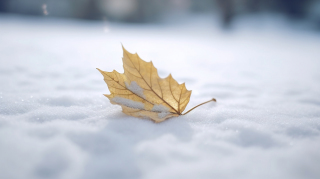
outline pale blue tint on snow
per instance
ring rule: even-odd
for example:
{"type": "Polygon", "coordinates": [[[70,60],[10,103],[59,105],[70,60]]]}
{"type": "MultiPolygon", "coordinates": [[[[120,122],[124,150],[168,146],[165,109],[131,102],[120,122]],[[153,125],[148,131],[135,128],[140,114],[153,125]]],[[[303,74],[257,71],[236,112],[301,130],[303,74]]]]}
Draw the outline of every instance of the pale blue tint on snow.
{"type": "Polygon", "coordinates": [[[202,178],[295,179],[320,179],[320,60],[319,12],[320,6],[317,0],[300,1],[208,0],[54,0],[1,0],[0,6],[0,179],[13,179],[37,178],[46,179],[103,179],[107,178],[124,179],[202,178]],[[153,62],[162,78],[170,73],[180,83],[185,82],[187,89],[192,90],[191,100],[186,110],[213,97],[217,99],[217,103],[206,104],[186,115],[157,124],[149,120],[135,118],[123,114],[120,107],[111,104],[102,94],[109,94],[108,88],[97,68],[107,71],[116,70],[123,73],[121,43],[131,53],[137,52],[142,59],[153,62]]]}

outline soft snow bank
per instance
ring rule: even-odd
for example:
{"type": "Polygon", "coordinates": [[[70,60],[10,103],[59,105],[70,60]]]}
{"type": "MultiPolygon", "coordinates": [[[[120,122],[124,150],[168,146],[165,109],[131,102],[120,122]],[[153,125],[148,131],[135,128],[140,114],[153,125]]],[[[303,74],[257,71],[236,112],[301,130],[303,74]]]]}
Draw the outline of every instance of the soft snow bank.
{"type": "Polygon", "coordinates": [[[203,20],[174,26],[148,25],[139,26],[118,24],[111,24],[107,28],[111,30],[107,33],[103,31],[105,24],[94,22],[65,21],[2,16],[0,22],[0,178],[18,179],[23,178],[80,178],[84,179],[127,178],[247,178],[320,178],[320,50],[320,36],[309,32],[292,30],[288,27],[277,27],[280,23],[273,21],[255,21],[247,26],[239,25],[236,31],[223,32],[210,25],[210,21],[203,20]],[[205,105],[184,116],[174,118],[159,124],[127,116],[121,113],[121,108],[111,104],[102,94],[108,93],[106,85],[96,67],[106,71],[116,70],[122,72],[122,50],[120,42],[131,52],[138,52],[143,59],[153,62],[158,69],[161,77],[165,77],[171,72],[178,82],[186,82],[186,87],[194,91],[187,109],[214,96],[218,102],[205,105]]]}

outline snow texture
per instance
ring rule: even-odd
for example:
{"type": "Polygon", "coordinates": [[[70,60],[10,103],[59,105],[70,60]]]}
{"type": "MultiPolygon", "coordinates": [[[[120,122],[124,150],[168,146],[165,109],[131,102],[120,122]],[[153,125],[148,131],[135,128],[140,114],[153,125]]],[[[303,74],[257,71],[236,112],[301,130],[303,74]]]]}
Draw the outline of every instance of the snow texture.
{"type": "Polygon", "coordinates": [[[167,112],[161,112],[159,113],[158,114],[159,119],[160,118],[164,118],[165,117],[169,114],[171,113],[167,112]]]}
{"type": "Polygon", "coordinates": [[[158,112],[158,116],[159,118],[163,118],[167,116],[169,113],[170,115],[169,111],[170,109],[166,107],[161,104],[159,105],[154,105],[151,111],[158,112]]]}
{"type": "Polygon", "coordinates": [[[170,109],[166,107],[161,104],[159,105],[154,105],[151,111],[160,112],[169,112],[170,109]]]}
{"type": "Polygon", "coordinates": [[[127,82],[125,82],[127,88],[134,93],[141,97],[145,99],[145,94],[144,96],[143,89],[134,81],[133,80],[129,86],[127,82]]]}
{"type": "Polygon", "coordinates": [[[197,178],[250,179],[320,179],[320,38],[319,33],[306,30],[279,17],[266,16],[242,19],[237,19],[233,29],[225,31],[218,28],[211,16],[195,17],[189,18],[187,22],[143,25],[106,23],[83,21],[0,15],[0,179],[104,179],[108,178],[119,179],[174,179],[178,178],[191,179],[197,178]],[[187,88],[194,90],[186,110],[213,97],[217,99],[217,103],[208,103],[185,115],[157,123],[148,120],[131,117],[121,113],[121,106],[113,105],[102,95],[108,93],[108,89],[96,67],[108,71],[122,69],[122,50],[120,42],[132,53],[138,52],[142,59],[153,62],[162,78],[171,72],[179,83],[186,82],[187,88]]]}
{"type": "Polygon", "coordinates": [[[111,99],[113,100],[112,101],[118,104],[126,106],[131,108],[140,109],[144,109],[144,104],[140,102],[138,102],[128,99],[120,97],[115,97],[111,99]]]}

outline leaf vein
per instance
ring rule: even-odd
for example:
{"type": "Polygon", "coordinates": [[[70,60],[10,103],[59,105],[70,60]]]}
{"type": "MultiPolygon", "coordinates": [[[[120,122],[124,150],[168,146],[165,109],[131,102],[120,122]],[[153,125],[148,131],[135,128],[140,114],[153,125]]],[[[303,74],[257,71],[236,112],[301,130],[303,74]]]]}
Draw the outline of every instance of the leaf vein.
{"type": "MultiPolygon", "coordinates": [[[[180,114],[176,109],[172,107],[169,103],[162,98],[160,98],[160,96],[156,93],[155,92],[148,84],[144,78],[141,74],[140,71],[137,70],[141,77],[148,86],[152,91],[154,94],[157,94],[155,95],[163,101],[177,113],[180,114]]],[[[137,69],[137,68],[133,63],[131,59],[129,57],[129,59],[135,68],[137,69]]]]}
{"type": "Polygon", "coordinates": [[[182,93],[182,89],[184,88],[181,88],[179,99],[178,106],[178,110],[181,114],[180,107],[180,102],[182,93]]]}
{"type": "MultiPolygon", "coordinates": [[[[171,94],[176,101],[178,102],[178,101],[173,94],[171,86],[171,79],[169,79],[169,86],[171,94]]],[[[179,109],[178,108],[178,110],[179,110],[179,109]]]]}
{"type": "MultiPolygon", "coordinates": [[[[115,82],[121,86],[127,89],[135,95],[139,97],[144,100],[153,105],[156,105],[154,104],[140,96],[129,89],[125,86],[121,85],[120,83],[115,81],[115,82]]],[[[112,79],[107,73],[105,73],[108,77],[112,79]]],[[[133,95],[131,94],[123,94],[126,95],[133,95]]],[[[108,80],[110,81],[114,81],[115,80],[108,80]]]]}

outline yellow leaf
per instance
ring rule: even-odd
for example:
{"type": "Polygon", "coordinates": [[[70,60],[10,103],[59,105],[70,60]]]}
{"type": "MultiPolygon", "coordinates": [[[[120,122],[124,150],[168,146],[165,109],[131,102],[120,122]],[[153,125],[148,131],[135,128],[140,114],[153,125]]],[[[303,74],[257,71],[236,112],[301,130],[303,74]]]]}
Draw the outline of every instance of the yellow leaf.
{"type": "Polygon", "coordinates": [[[158,73],[152,62],[146,62],[139,57],[138,54],[130,54],[123,46],[123,64],[124,72],[122,75],[116,71],[108,72],[98,69],[104,77],[104,80],[107,84],[111,95],[104,95],[109,98],[110,102],[121,106],[124,113],[131,116],[143,118],[149,118],[156,122],[161,122],[171,117],[173,117],[186,114],[195,108],[210,101],[217,101],[213,99],[198,105],[187,112],[183,114],[182,113],[189,102],[191,94],[191,90],[187,90],[184,83],[180,84],[170,75],[164,79],[159,77],[158,73]]]}

